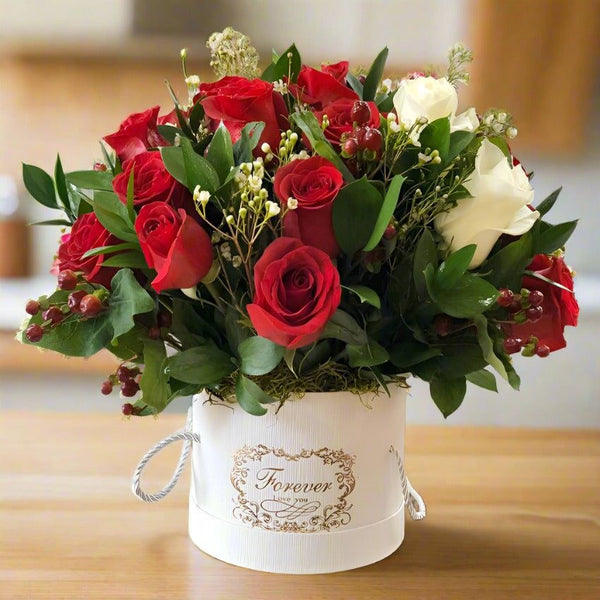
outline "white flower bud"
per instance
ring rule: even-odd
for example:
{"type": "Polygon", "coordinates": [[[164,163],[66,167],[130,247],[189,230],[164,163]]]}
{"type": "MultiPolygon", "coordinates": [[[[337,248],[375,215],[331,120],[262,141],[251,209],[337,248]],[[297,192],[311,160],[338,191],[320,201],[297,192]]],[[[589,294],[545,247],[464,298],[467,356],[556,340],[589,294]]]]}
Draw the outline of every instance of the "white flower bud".
{"type": "Polygon", "coordinates": [[[264,154],[268,154],[271,153],[271,149],[270,145],[266,142],[263,142],[261,146],[261,150],[264,154]]]}
{"type": "Polygon", "coordinates": [[[432,163],[435,164],[441,164],[442,161],[440,155],[436,156],[432,159],[432,163]]]}
{"type": "Polygon", "coordinates": [[[243,207],[239,209],[239,216],[243,219],[245,219],[247,214],[247,209],[244,207],[243,207]]]}
{"type": "Polygon", "coordinates": [[[297,209],[298,205],[298,200],[292,197],[289,197],[287,200],[287,207],[289,210],[293,210],[297,209]]]}
{"type": "Polygon", "coordinates": [[[517,136],[518,132],[517,128],[513,126],[509,127],[508,127],[506,131],[506,134],[509,139],[513,139],[517,136]]]}
{"type": "Polygon", "coordinates": [[[218,231],[214,231],[211,235],[211,240],[212,244],[217,244],[221,239],[221,235],[218,231]]]}
{"type": "Polygon", "coordinates": [[[503,129],[503,125],[499,122],[497,122],[492,125],[492,130],[496,133],[501,133],[503,129]]]}
{"type": "Polygon", "coordinates": [[[187,57],[187,50],[188,49],[184,48],[180,50],[180,55],[181,59],[186,59],[187,57]]]}
{"type": "Polygon", "coordinates": [[[281,209],[280,209],[279,205],[274,202],[270,201],[265,202],[265,207],[267,211],[267,216],[266,214],[267,219],[277,215],[280,213],[281,209]]]}
{"type": "Polygon", "coordinates": [[[233,225],[235,223],[235,219],[233,215],[227,215],[226,220],[226,221],[229,225],[233,225]]]}
{"type": "Polygon", "coordinates": [[[240,267],[242,263],[242,261],[241,257],[236,255],[236,256],[233,257],[232,261],[232,265],[236,268],[240,267]]]}
{"type": "Polygon", "coordinates": [[[499,114],[498,112],[497,118],[498,122],[503,123],[505,123],[507,118],[507,113],[505,112],[500,112],[499,114]]]}

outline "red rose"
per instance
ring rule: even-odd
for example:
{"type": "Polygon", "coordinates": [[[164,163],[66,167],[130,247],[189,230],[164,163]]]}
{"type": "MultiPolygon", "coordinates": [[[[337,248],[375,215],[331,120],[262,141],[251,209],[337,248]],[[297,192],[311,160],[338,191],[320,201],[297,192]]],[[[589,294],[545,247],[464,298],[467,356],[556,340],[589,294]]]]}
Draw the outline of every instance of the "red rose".
{"type": "MultiPolygon", "coordinates": [[[[315,114],[320,123],[325,113],[329,120],[329,125],[324,131],[325,137],[333,144],[340,145],[340,140],[343,134],[352,132],[353,128],[353,122],[350,114],[355,101],[350,99],[344,98],[327,105],[324,110],[315,112],[315,114]]],[[[370,113],[370,117],[365,126],[378,129],[380,125],[380,115],[375,102],[368,102],[370,113]]]]}
{"type": "Polygon", "coordinates": [[[150,148],[167,145],[167,143],[157,131],[157,119],[160,108],[158,105],[140,113],[135,113],[131,115],[121,123],[118,131],[103,138],[115,151],[121,161],[128,160],[150,148]]]}
{"type": "MultiPolygon", "coordinates": [[[[543,293],[544,299],[541,305],[543,310],[542,318],[536,322],[529,322],[519,325],[512,325],[507,328],[508,335],[526,340],[531,336],[537,337],[540,343],[548,346],[553,351],[563,348],[567,345],[563,334],[565,325],[576,326],[579,312],[579,306],[573,293],[531,276],[524,276],[522,286],[530,290],[538,290],[543,293]]],[[[527,269],[551,280],[573,291],[573,278],[570,270],[562,258],[540,254],[535,257],[527,269]]]]}
{"type": "Polygon", "coordinates": [[[345,78],[348,73],[349,69],[349,61],[341,61],[334,64],[321,64],[321,71],[326,73],[332,76],[338,81],[343,84],[345,83],[345,78]]]}
{"type": "Polygon", "coordinates": [[[149,266],[157,271],[157,275],[151,285],[157,293],[166,289],[187,288],[194,286],[207,274],[211,267],[213,258],[211,241],[205,230],[182,209],[175,210],[172,206],[163,202],[154,202],[143,205],[135,222],[135,227],[145,259],[149,266]]]}
{"type": "MultiPolygon", "coordinates": [[[[200,101],[204,108],[206,116],[210,119],[210,126],[212,130],[216,130],[222,120],[229,132],[234,143],[240,138],[243,127],[250,122],[261,121],[265,123],[265,127],[261,136],[261,141],[269,143],[274,150],[278,147],[281,129],[287,127],[287,111],[282,96],[274,92],[272,84],[259,79],[249,80],[242,77],[229,76],[213,83],[205,83],[200,85],[200,91],[195,100],[200,101]]],[[[259,143],[256,148],[261,148],[259,143]]]]}
{"type": "Polygon", "coordinates": [[[86,258],[82,258],[87,251],[96,248],[120,243],[121,241],[104,228],[94,213],[86,213],[78,218],[73,225],[71,231],[63,236],[58,252],[57,261],[58,271],[70,270],[83,272],[86,279],[90,282],[100,284],[109,289],[111,280],[118,269],[110,267],[102,267],[105,255],[97,255],[86,258]]]}
{"type": "Polygon", "coordinates": [[[146,151],[123,163],[123,172],[116,176],[113,181],[113,188],[123,202],[127,203],[127,189],[132,169],[134,173],[134,204],[138,205],[149,202],[160,200],[170,202],[175,206],[179,206],[178,202],[174,202],[174,197],[179,198],[184,188],[169,174],[158,151],[146,151]]]}
{"type": "Polygon", "coordinates": [[[276,172],[274,180],[274,191],[282,205],[286,207],[289,197],[294,198],[298,203],[297,209],[287,211],[284,220],[284,230],[286,236],[298,238],[305,244],[321,249],[333,258],[341,252],[333,231],[332,214],[333,202],[343,184],[343,176],[332,163],[318,155],[307,159],[296,159],[281,168],[276,172]]]}
{"type": "Polygon", "coordinates": [[[344,98],[355,101],[360,99],[357,94],[330,74],[305,66],[303,66],[299,74],[296,86],[301,93],[301,101],[311,105],[320,110],[329,104],[337,100],[344,98]]]}
{"type": "Polygon", "coordinates": [[[341,294],[339,274],[328,255],[316,248],[304,245],[297,239],[283,237],[277,239],[268,246],[254,267],[254,279],[256,291],[253,303],[247,306],[249,316],[258,334],[280,345],[291,349],[301,347],[316,341],[330,318],[340,304],[341,294]]]}

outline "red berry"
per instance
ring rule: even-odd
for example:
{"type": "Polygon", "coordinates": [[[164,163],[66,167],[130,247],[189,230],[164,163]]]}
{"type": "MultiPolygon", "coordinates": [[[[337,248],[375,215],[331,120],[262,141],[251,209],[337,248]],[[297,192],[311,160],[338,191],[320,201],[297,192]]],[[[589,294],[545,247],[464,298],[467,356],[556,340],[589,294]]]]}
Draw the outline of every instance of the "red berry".
{"type": "Polygon", "coordinates": [[[92,294],[86,294],[81,300],[79,306],[79,312],[86,317],[93,317],[100,313],[102,309],[102,303],[98,297],[92,294]]]}
{"type": "Polygon", "coordinates": [[[547,345],[543,344],[538,344],[535,351],[537,355],[538,356],[542,358],[546,357],[550,354],[550,349],[547,345]]]}
{"type": "Polygon", "coordinates": [[[364,148],[364,138],[367,131],[367,127],[361,126],[354,129],[354,137],[356,141],[358,149],[360,149],[364,148]]]}
{"type": "Polygon", "coordinates": [[[166,311],[160,311],[157,315],[157,322],[159,327],[170,328],[172,324],[172,316],[170,312],[166,311]]]}
{"type": "Polygon", "coordinates": [[[75,273],[71,270],[67,269],[68,270],[61,271],[58,276],[58,287],[62,290],[73,290],[77,285],[78,279],[75,273]]]}
{"type": "Polygon", "coordinates": [[[535,307],[539,306],[543,303],[544,297],[543,293],[541,291],[537,290],[531,290],[528,299],[531,305],[531,306],[535,307]]]}
{"type": "Polygon", "coordinates": [[[101,393],[104,395],[110,395],[113,390],[113,385],[111,381],[107,380],[102,383],[101,389],[101,393]]]}
{"type": "Polygon", "coordinates": [[[390,223],[386,228],[384,232],[383,237],[385,240],[391,240],[396,236],[397,232],[396,227],[392,224],[390,223]]]}
{"type": "Polygon", "coordinates": [[[38,324],[31,324],[26,330],[25,335],[29,342],[35,343],[41,340],[44,334],[43,328],[38,324]]]}
{"type": "Polygon", "coordinates": [[[117,377],[120,382],[123,382],[127,380],[132,379],[137,374],[135,370],[131,369],[124,365],[120,365],[117,371],[117,377]]]}
{"type": "Polygon", "coordinates": [[[525,313],[528,320],[533,323],[537,322],[541,319],[543,314],[543,310],[541,306],[532,306],[527,309],[525,313]]]}
{"type": "Polygon", "coordinates": [[[383,137],[381,133],[378,129],[374,128],[368,128],[364,135],[363,144],[366,149],[376,152],[380,150],[382,146],[383,141],[383,137]]]}
{"type": "Polygon", "coordinates": [[[41,307],[40,303],[36,300],[29,300],[26,305],[25,307],[25,311],[32,316],[35,315],[40,311],[41,307]]]}
{"type": "Polygon", "coordinates": [[[451,333],[453,328],[453,324],[452,320],[448,315],[444,314],[440,314],[435,317],[434,321],[434,325],[437,335],[441,337],[445,337],[451,333]]]}
{"type": "Polygon", "coordinates": [[[343,154],[349,157],[355,155],[359,148],[357,140],[354,138],[349,138],[344,141],[342,148],[343,154]]]}
{"type": "Polygon", "coordinates": [[[105,164],[101,162],[96,162],[93,167],[93,170],[96,171],[107,171],[107,168],[105,164]]]}
{"type": "Polygon", "coordinates": [[[363,125],[369,122],[371,114],[369,106],[367,102],[361,101],[356,101],[353,106],[350,113],[351,120],[359,125],[363,125]]]}
{"type": "Polygon", "coordinates": [[[136,395],[139,390],[139,384],[133,379],[127,379],[121,383],[120,389],[123,396],[127,397],[131,397],[136,395]]]}
{"type": "Polygon", "coordinates": [[[515,295],[511,303],[507,308],[507,310],[511,313],[516,313],[520,311],[522,307],[521,304],[521,298],[519,294],[515,295]]]}
{"type": "Polygon", "coordinates": [[[72,313],[77,313],[81,312],[80,307],[81,300],[88,294],[83,290],[77,290],[79,291],[72,292],[69,296],[67,302],[68,306],[72,313]]]}
{"type": "Polygon", "coordinates": [[[515,338],[506,338],[503,343],[504,350],[509,354],[514,354],[520,351],[522,347],[522,340],[515,338]]]}
{"type": "MultiPolygon", "coordinates": [[[[499,289],[499,296],[497,300],[497,304],[505,308],[509,308],[512,304],[514,299],[514,293],[510,289],[504,288],[499,289]]],[[[520,304],[519,307],[520,309],[520,304]]]]}
{"type": "Polygon", "coordinates": [[[129,403],[124,403],[121,408],[123,415],[129,416],[129,415],[133,414],[134,410],[133,404],[129,403]]]}
{"type": "Polygon", "coordinates": [[[154,326],[148,329],[148,337],[149,335],[150,339],[156,340],[160,338],[161,336],[161,332],[159,327],[158,326],[154,326]]]}
{"type": "Polygon", "coordinates": [[[359,77],[358,78],[360,83],[364,85],[366,81],[366,76],[364,75],[359,75],[359,77]]]}
{"type": "Polygon", "coordinates": [[[61,310],[56,306],[51,306],[41,314],[44,321],[50,321],[54,325],[59,323],[63,320],[64,316],[61,310]]]}

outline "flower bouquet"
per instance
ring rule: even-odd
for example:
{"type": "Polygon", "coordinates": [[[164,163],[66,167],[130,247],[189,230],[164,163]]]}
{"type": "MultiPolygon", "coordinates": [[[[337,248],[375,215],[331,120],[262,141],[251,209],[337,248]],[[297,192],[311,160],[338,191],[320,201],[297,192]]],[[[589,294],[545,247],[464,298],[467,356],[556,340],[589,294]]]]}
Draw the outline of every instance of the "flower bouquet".
{"type": "MultiPolygon", "coordinates": [[[[324,450],[350,441],[316,442],[289,450],[294,427],[338,431],[346,419],[357,424],[350,439],[370,444],[388,429],[400,431],[404,417],[387,413],[405,405],[395,398],[409,375],[428,381],[432,399],[446,418],[462,404],[468,383],[496,391],[495,373],[519,389],[511,354],[543,357],[565,346],[564,325],[576,325],[578,309],[563,249],[577,222],[552,224],[545,219],[560,190],[534,206],[530,177],[508,146],[517,133],[508,113],[498,110],[458,112],[457,85],[467,82],[470,53],[459,44],[450,51],[446,72],[412,73],[399,80],[382,79],[388,51],[384,49],[365,73],[351,72],[347,61],[311,68],[303,64],[295,45],[275,55],[263,73],[248,38],[228,28],[208,39],[217,81],[207,84],[187,72],[185,51],[181,57],[189,98],[180,101],[170,87],[175,110],[161,117],[158,106],[129,116],[101,145],[103,158],[90,170],[65,173],[58,158],[53,177],[33,165],[23,165],[25,186],[37,201],[64,214],[46,224],[65,227],[52,271],[59,277],[57,291],[27,303],[28,318],[18,336],[21,341],[72,356],[88,356],[107,348],[121,363],[102,385],[103,394],[120,386],[125,416],[159,414],[174,398],[202,393],[199,414],[223,404],[215,422],[193,423],[205,445],[219,444],[229,416],[247,433],[228,435],[234,446],[219,449],[233,464],[217,465],[235,490],[238,521],[260,531],[306,532],[345,529],[351,516],[346,498],[360,480],[351,470],[359,451],[328,454],[324,450]],[[308,493],[303,483],[283,483],[279,473],[292,464],[312,462],[335,468],[335,498],[327,500],[324,512],[301,510],[293,493],[308,493]],[[275,443],[252,445],[248,431],[263,419],[287,420],[289,427],[275,443]],[[254,475],[257,489],[288,494],[251,500],[244,485],[254,475]],[[383,421],[369,423],[370,414],[380,412],[383,421]],[[277,458],[284,467],[268,466],[277,458]],[[267,511],[266,501],[280,504],[267,511]]],[[[215,468],[201,454],[194,458],[194,478],[215,468]]],[[[398,545],[397,538],[385,541],[379,559],[398,545]]],[[[197,486],[195,501],[209,490],[197,486]]],[[[381,482],[392,477],[386,464],[381,482]]]]}

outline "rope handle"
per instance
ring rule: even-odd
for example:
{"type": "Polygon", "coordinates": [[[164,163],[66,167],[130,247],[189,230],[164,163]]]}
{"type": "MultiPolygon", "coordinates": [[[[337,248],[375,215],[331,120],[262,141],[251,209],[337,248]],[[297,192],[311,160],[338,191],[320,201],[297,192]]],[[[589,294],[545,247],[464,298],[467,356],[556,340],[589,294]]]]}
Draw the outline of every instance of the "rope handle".
{"type": "Polygon", "coordinates": [[[189,410],[185,428],[170,435],[154,445],[151,449],[146,452],[140,461],[134,473],[132,480],[132,492],[141,500],[148,503],[156,502],[164,498],[176,485],[182,473],[192,448],[193,442],[200,443],[200,437],[191,431],[191,410],[189,410]],[[169,482],[159,491],[155,493],[148,493],[142,490],[141,485],[141,476],[144,469],[148,462],[159,452],[164,448],[175,441],[185,441],[174,472],[169,482]]]}
{"type": "Polygon", "coordinates": [[[396,459],[401,480],[402,492],[404,503],[412,520],[423,520],[426,516],[426,506],[421,496],[412,486],[406,475],[401,455],[393,446],[390,446],[389,452],[393,454],[396,459]]]}

